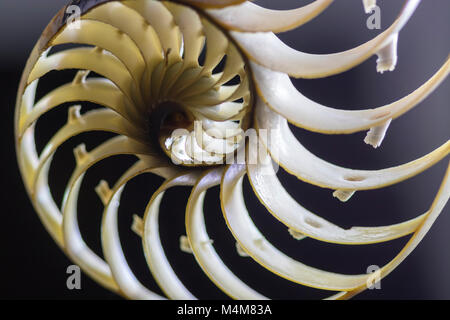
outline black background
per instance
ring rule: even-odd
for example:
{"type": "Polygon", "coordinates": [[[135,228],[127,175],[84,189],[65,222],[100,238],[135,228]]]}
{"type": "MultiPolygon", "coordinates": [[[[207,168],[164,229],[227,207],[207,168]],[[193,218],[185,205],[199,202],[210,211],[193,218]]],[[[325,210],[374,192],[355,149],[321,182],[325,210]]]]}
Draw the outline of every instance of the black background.
{"type": "MultiPolygon", "coordinates": [[[[0,2],[1,49],[0,54],[0,97],[3,110],[1,121],[1,167],[0,282],[0,298],[79,299],[114,299],[118,297],[100,287],[83,274],[81,291],[69,291],[66,287],[66,269],[71,263],[56,246],[39,221],[25,192],[16,163],[14,147],[13,120],[16,91],[25,61],[40,33],[51,18],[67,1],[61,0],[5,0],[0,2]]],[[[381,75],[375,72],[375,57],[344,74],[316,80],[294,80],[295,85],[308,97],[326,105],[347,109],[358,109],[380,106],[406,95],[426,81],[444,62],[449,52],[450,4],[449,0],[426,0],[421,3],[415,14],[400,34],[398,66],[395,71],[381,75]]],[[[295,129],[295,133],[305,146],[317,155],[335,164],[360,169],[378,169],[411,161],[429,152],[445,142],[450,134],[449,82],[447,80],[429,97],[417,107],[392,123],[382,147],[375,150],[363,143],[364,133],[341,136],[328,136],[295,129]]],[[[355,225],[368,226],[397,223],[425,212],[431,203],[446,168],[447,161],[443,161],[422,174],[399,184],[380,190],[360,192],[344,205],[331,196],[331,191],[314,187],[302,182],[280,170],[279,176],[292,195],[308,209],[344,227],[355,225]]],[[[381,282],[382,289],[363,292],[357,299],[450,299],[450,252],[448,248],[450,220],[448,206],[423,241],[405,262],[381,282]]],[[[246,182],[247,205],[256,224],[271,242],[286,253],[310,265],[332,271],[348,273],[364,273],[368,265],[384,265],[399,251],[407,238],[384,244],[352,247],[321,243],[308,239],[298,242],[292,239],[283,227],[257,201],[246,182]]],[[[312,53],[329,53],[349,49],[370,39],[381,31],[366,29],[366,18],[360,0],[338,0],[324,13],[300,29],[281,34],[282,40],[296,49],[312,53]]],[[[218,188],[208,193],[205,213],[209,232],[218,252],[233,271],[248,283],[270,297],[281,299],[326,297],[328,293],[299,286],[277,278],[247,258],[237,256],[231,234],[226,228],[218,203],[218,188]]],[[[161,235],[169,259],[180,278],[197,297],[205,299],[226,298],[203,274],[192,256],[181,252],[178,247],[178,237],[184,233],[184,209],[189,191],[188,187],[169,191],[162,205],[161,235]]],[[[146,267],[139,238],[130,231],[131,218],[134,213],[142,214],[146,201],[161,180],[155,177],[143,177],[130,184],[125,192],[119,220],[122,242],[129,262],[139,279],[151,289],[160,292],[146,267]]],[[[112,183],[131,162],[129,158],[108,160],[86,176],[79,205],[80,227],[88,244],[101,256],[99,227],[102,207],[93,190],[99,179],[106,177],[112,183]]],[[[87,137],[93,146],[93,140],[107,138],[88,135],[70,140],[57,155],[52,170],[54,177],[49,183],[56,188],[55,197],[59,202],[73,164],[71,149],[87,137]]],[[[403,1],[397,0],[379,1],[383,29],[389,26],[399,11],[403,1]]],[[[66,110],[61,110],[43,120],[41,144],[56,131],[55,120],[64,121],[66,110]]],[[[271,8],[292,8],[312,1],[257,1],[271,8]]]]}

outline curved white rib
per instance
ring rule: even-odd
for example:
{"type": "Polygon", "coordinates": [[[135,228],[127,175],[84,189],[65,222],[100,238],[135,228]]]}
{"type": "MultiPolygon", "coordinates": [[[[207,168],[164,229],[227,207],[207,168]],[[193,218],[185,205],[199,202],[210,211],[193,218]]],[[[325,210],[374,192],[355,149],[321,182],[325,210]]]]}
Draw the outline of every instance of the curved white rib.
{"type": "Polygon", "coordinates": [[[170,299],[189,300],[197,299],[183,284],[179,279],[172,268],[164,252],[164,249],[161,243],[159,229],[159,218],[160,204],[166,190],[176,186],[190,186],[194,185],[199,176],[199,172],[191,172],[175,176],[163,183],[159,189],[154,193],[147,206],[144,217],[144,225],[143,244],[145,256],[150,269],[155,279],[161,288],[170,299]]]}
{"type": "Polygon", "coordinates": [[[229,30],[244,32],[272,32],[277,33],[287,31],[298,27],[310,21],[324,11],[334,0],[317,0],[312,3],[299,8],[288,10],[273,10],[262,7],[247,1],[239,5],[227,7],[222,9],[213,9],[205,11],[214,18],[216,22],[229,30]]]}
{"type": "Polygon", "coordinates": [[[290,130],[286,119],[277,114],[271,110],[259,99],[256,109],[256,125],[259,131],[267,128],[268,134],[259,133],[262,142],[268,149],[273,159],[278,163],[287,171],[302,180],[325,188],[345,190],[362,190],[379,188],[399,182],[420,173],[444,158],[450,153],[450,140],[435,150],[420,158],[405,164],[385,169],[377,170],[355,170],[338,166],[321,159],[310,152],[299,142],[290,130]]]}
{"type": "Polygon", "coordinates": [[[106,202],[102,222],[101,236],[103,249],[105,258],[109,265],[112,273],[120,289],[128,298],[135,299],[164,299],[161,296],[149,290],[140,283],[134,275],[125,258],[120,241],[119,232],[117,222],[118,210],[120,202],[120,197],[127,182],[138,175],[146,172],[153,173],[170,178],[171,174],[169,168],[165,167],[160,167],[161,164],[156,161],[151,165],[147,162],[140,161],[123,174],[112,190],[106,190],[109,198],[105,198],[106,202]]]}
{"type": "MultiPolygon", "coordinates": [[[[384,278],[403,262],[408,256],[419,244],[428,232],[446,205],[450,197],[450,162],[449,164],[441,185],[423,222],[416,230],[412,237],[395,258],[381,268],[379,275],[380,279],[384,278]]],[[[367,285],[364,285],[349,292],[335,295],[333,298],[340,299],[348,299],[365,290],[367,285]]]]}
{"type": "Polygon", "coordinates": [[[388,241],[413,233],[426,217],[427,213],[421,215],[416,218],[398,224],[376,227],[353,227],[349,229],[344,229],[326,220],[302,207],[296,200],[292,198],[282,185],[279,180],[273,168],[269,155],[261,153],[257,164],[247,164],[247,173],[253,189],[260,200],[273,216],[292,230],[299,232],[304,235],[318,240],[327,242],[352,245],[359,244],[368,244],[388,241]]]}
{"type": "Polygon", "coordinates": [[[288,46],[272,33],[251,33],[231,32],[231,34],[251,60],[270,69],[285,73],[297,78],[314,78],[323,77],[343,72],[361,63],[396,39],[398,33],[403,27],[412,15],[421,0],[406,0],[405,4],[400,14],[393,24],[385,31],[373,39],[359,46],[349,50],[332,54],[309,54],[295,50],[288,46]]]}
{"type": "MultiPolygon", "coordinates": [[[[129,154],[138,151],[134,147],[138,146],[131,140],[125,137],[120,136],[111,139],[100,145],[89,153],[84,154],[83,158],[77,158],[77,166],[73,172],[65,191],[61,212],[62,216],[61,227],[64,239],[64,247],[68,255],[88,273],[92,277],[104,286],[114,291],[118,291],[118,287],[112,276],[109,266],[88,247],[82,238],[77,219],[78,214],[77,209],[78,194],[86,171],[96,163],[108,157],[121,154],[129,154]]],[[[49,158],[43,168],[39,176],[45,177],[46,181],[48,174],[48,168],[51,162],[51,158],[49,158]]],[[[43,192],[39,187],[39,181],[36,185],[36,191],[43,192]]],[[[50,194],[51,203],[53,201],[50,194]]],[[[38,181],[42,178],[38,177],[38,181]]]]}
{"type": "Polygon", "coordinates": [[[199,178],[192,190],[186,209],[186,226],[187,236],[194,255],[197,261],[203,270],[214,283],[229,296],[235,299],[243,299],[247,300],[252,299],[259,300],[267,298],[248,286],[231,272],[225,265],[215,250],[212,244],[206,229],[203,210],[204,197],[208,189],[220,184],[223,168],[219,168],[209,171],[199,178]]]}
{"type": "Polygon", "coordinates": [[[279,276],[291,281],[307,286],[325,290],[342,291],[347,291],[352,290],[366,283],[367,275],[363,274],[357,275],[347,275],[330,272],[311,267],[293,259],[283,253],[276,248],[268,241],[264,237],[254,224],[250,217],[246,208],[243,196],[242,183],[245,172],[245,165],[229,165],[225,171],[222,178],[221,189],[221,202],[223,213],[229,227],[237,241],[245,252],[261,265],[279,276]]]}
{"type": "Polygon", "coordinates": [[[288,75],[265,68],[254,63],[251,63],[256,87],[260,96],[270,108],[282,116],[295,125],[306,129],[312,131],[331,134],[351,133],[368,129],[379,125],[391,119],[398,117],[413,108],[423,100],[438,86],[445,80],[450,71],[450,55],[446,61],[438,71],[426,82],[420,87],[405,97],[394,102],[381,107],[361,110],[342,110],[321,105],[309,99],[303,95],[295,88],[288,75]]]}

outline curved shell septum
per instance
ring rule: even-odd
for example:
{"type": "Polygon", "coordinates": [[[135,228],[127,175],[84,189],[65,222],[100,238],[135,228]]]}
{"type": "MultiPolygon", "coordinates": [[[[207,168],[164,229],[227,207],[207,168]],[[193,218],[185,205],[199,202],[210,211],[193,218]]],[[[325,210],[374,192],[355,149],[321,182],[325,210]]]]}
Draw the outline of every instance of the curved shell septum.
{"type": "MultiPolygon", "coordinates": [[[[67,22],[66,7],[55,18],[43,34],[30,57],[21,82],[16,109],[16,143],[19,163],[25,185],[37,212],[49,232],[67,255],[95,280],[106,288],[132,299],[164,299],[138,281],[125,259],[118,233],[118,209],[122,193],[128,182],[145,173],[152,173],[166,179],[149,201],[143,217],[135,216],[132,228],[142,239],[143,249],[150,271],[166,296],[173,299],[195,299],[194,295],[185,287],[170,265],[159,237],[159,206],[166,190],[178,186],[191,186],[192,190],[186,208],[186,236],[180,236],[180,250],[192,253],[205,273],[226,294],[235,299],[264,299],[269,298],[254,290],[228,268],[217,253],[206,229],[203,210],[204,197],[208,189],[220,185],[220,202],[227,225],[236,240],[236,249],[240,256],[248,256],[265,268],[286,279],[310,287],[337,292],[330,299],[349,298],[364,290],[373,279],[371,274],[346,275],[314,268],[291,258],[272,245],[256,227],[246,209],[242,187],[243,178],[247,175],[255,193],[271,214],[284,224],[294,239],[312,238],[320,241],[348,245],[379,243],[413,234],[402,251],[391,261],[380,269],[379,278],[384,277],[397,267],[418,244],[443,209],[450,195],[450,181],[448,171],[429,210],[413,219],[393,225],[344,229],[307,210],[288,194],[279,181],[273,166],[273,161],[303,181],[334,191],[332,195],[345,202],[358,190],[376,189],[397,183],[420,173],[447,156],[450,150],[449,141],[426,155],[403,165],[379,170],[355,170],[334,165],[312,154],[294,136],[287,122],[312,131],[330,134],[344,134],[368,130],[365,143],[379,147],[392,121],[421,102],[446,78],[450,69],[449,58],[426,83],[404,98],[382,107],[349,111],[321,105],[303,96],[290,81],[290,77],[315,78],[336,74],[352,68],[373,55],[378,55],[378,72],[393,70],[397,59],[396,44],[401,30],[413,13],[420,0],[407,0],[398,17],[388,29],[370,41],[351,50],[327,55],[316,55],[299,52],[283,44],[275,34],[298,27],[324,11],[334,1],[318,0],[304,7],[285,11],[269,10],[246,1],[215,1],[187,0],[178,2],[147,0],[123,1],[81,1],[82,16],[75,27],[67,22]],[[99,181],[96,191],[104,205],[101,236],[104,259],[95,254],[84,241],[77,222],[77,204],[85,171],[106,158],[132,154],[138,159],[111,187],[105,180],[99,181]],[[117,135],[90,150],[83,144],[74,149],[76,166],[67,185],[61,207],[54,202],[48,182],[49,169],[55,152],[71,137],[90,131],[106,131],[117,135]],[[86,112],[78,104],[69,108],[67,120],[38,155],[35,145],[35,124],[42,116],[60,105],[80,101],[95,103],[102,107],[86,112]],[[35,97],[39,79],[50,72],[77,69],[73,81],[56,88],[37,101],[35,97]],[[246,131],[250,127],[254,132],[262,152],[255,152],[244,143],[251,138],[246,131]],[[54,53],[57,48],[69,44],[77,45],[54,53]]],[[[375,1],[363,1],[367,11],[375,5],[375,1]]]]}

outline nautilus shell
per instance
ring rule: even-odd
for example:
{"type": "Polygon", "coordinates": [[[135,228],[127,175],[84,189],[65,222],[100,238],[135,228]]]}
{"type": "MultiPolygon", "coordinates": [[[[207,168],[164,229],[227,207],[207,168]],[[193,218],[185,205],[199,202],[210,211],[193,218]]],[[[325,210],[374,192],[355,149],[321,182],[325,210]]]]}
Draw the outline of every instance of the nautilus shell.
{"type": "MultiPolygon", "coordinates": [[[[378,54],[377,72],[392,71],[397,63],[397,39],[402,28],[415,11],[421,0],[406,0],[397,18],[390,27],[371,40],[351,50],[330,54],[310,54],[297,51],[283,43],[275,34],[299,27],[324,11],[334,0],[318,0],[297,9],[280,11],[263,8],[248,1],[236,0],[199,0],[167,1],[145,0],[80,0],[69,4],[51,21],[32,52],[24,71],[18,94],[15,122],[15,132],[18,161],[26,189],[40,218],[50,234],[72,261],[97,282],[112,291],[131,299],[164,299],[138,281],[124,256],[118,232],[118,210],[122,193],[127,183],[141,174],[151,172],[166,180],[150,198],[144,215],[135,217],[132,228],[142,239],[142,246],[150,271],[166,296],[172,299],[196,299],[174,272],[166,256],[159,237],[159,206],[166,190],[178,186],[193,187],[185,211],[186,235],[180,238],[181,250],[192,253],[206,275],[226,294],[235,299],[267,299],[230,270],[217,253],[205,227],[203,204],[206,190],[220,185],[220,201],[226,224],[236,240],[236,247],[240,255],[250,257],[260,265],[281,277],[304,286],[331,291],[330,299],[347,299],[365,290],[373,274],[340,274],[311,267],[286,255],[269,242],[254,224],[245,206],[242,182],[246,174],[260,202],[297,239],[308,237],[324,242],[346,245],[362,245],[384,242],[413,234],[405,246],[392,261],[381,267],[378,275],[381,279],[398,266],[420,242],[444,207],[450,195],[450,180],[448,171],[434,200],[426,213],[404,222],[385,226],[342,228],[306,209],[288,194],[275,173],[277,165],[302,180],[319,187],[331,189],[330,195],[346,202],[356,191],[383,188],[414,176],[447,157],[450,150],[450,141],[420,158],[405,164],[381,170],[355,170],[334,165],[312,154],[295,138],[288,124],[324,134],[347,134],[368,130],[365,142],[376,148],[380,145],[391,122],[420,103],[446,78],[450,69],[449,58],[428,81],[404,98],[381,107],[351,111],[324,106],[307,98],[295,88],[290,78],[320,78],[344,72],[378,54]],[[109,157],[123,154],[136,156],[136,161],[111,187],[102,179],[95,190],[104,204],[101,234],[103,257],[98,256],[84,241],[77,220],[77,204],[84,175],[88,169],[109,157]],[[55,153],[68,139],[90,131],[112,132],[115,136],[88,150],[84,144],[74,149],[76,166],[67,185],[62,204],[55,203],[49,183],[49,170],[55,153]],[[36,148],[35,125],[41,117],[60,105],[77,104],[69,107],[67,120],[39,153],[36,148]],[[78,70],[71,82],[55,88],[39,99],[35,99],[39,79],[52,72],[68,69],[78,70]],[[69,23],[71,4],[80,8],[81,20],[69,23]],[[101,107],[86,111],[81,101],[93,103],[101,107]]],[[[369,12],[376,1],[364,1],[369,12]]]]}

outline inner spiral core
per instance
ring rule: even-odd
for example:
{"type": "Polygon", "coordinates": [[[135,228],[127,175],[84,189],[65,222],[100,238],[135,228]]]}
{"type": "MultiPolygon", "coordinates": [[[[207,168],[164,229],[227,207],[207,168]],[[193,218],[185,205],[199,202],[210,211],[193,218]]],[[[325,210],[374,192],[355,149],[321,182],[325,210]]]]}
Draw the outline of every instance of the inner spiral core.
{"type": "Polygon", "coordinates": [[[162,2],[172,15],[173,23],[169,29],[164,31],[164,38],[161,37],[161,58],[152,70],[146,70],[141,85],[142,96],[145,104],[150,107],[147,115],[148,123],[148,135],[151,141],[157,144],[176,165],[196,166],[220,164],[237,150],[242,142],[242,134],[248,125],[250,112],[253,102],[250,77],[246,68],[245,61],[239,50],[224,31],[208,20],[203,14],[183,5],[166,2],[162,2]],[[172,35],[171,39],[165,38],[172,35]]]}
{"type": "Polygon", "coordinates": [[[194,119],[192,114],[188,114],[188,112],[184,106],[174,101],[162,101],[152,108],[152,110],[148,118],[148,128],[149,138],[151,139],[152,143],[159,144],[159,139],[162,133],[171,133],[177,129],[183,129],[192,130],[194,119]]]}

